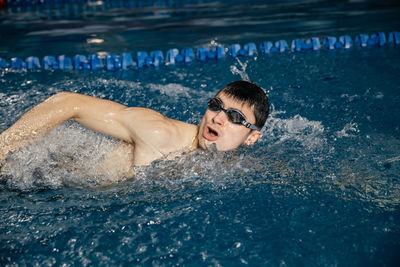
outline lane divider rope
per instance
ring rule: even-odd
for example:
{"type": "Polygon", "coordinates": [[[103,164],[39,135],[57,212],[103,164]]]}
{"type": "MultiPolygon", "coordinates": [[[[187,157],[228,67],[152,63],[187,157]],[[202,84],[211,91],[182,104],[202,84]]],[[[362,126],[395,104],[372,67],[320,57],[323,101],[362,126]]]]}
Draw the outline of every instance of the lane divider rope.
{"type": "Polygon", "coordinates": [[[86,70],[90,71],[103,70],[112,71],[134,69],[140,69],[153,67],[157,69],[162,66],[189,63],[196,60],[201,62],[205,62],[211,60],[220,60],[228,56],[232,57],[255,56],[259,54],[282,53],[290,51],[294,52],[311,51],[317,51],[323,49],[331,50],[338,49],[349,49],[353,47],[362,47],[360,48],[391,46],[400,47],[400,32],[392,31],[386,39],[385,33],[381,32],[371,34],[360,34],[355,36],[354,40],[348,35],[343,35],[338,38],[330,36],[322,38],[322,43],[320,38],[316,37],[304,40],[300,39],[294,39],[290,44],[284,40],[279,40],[274,43],[269,41],[262,42],[257,49],[256,44],[251,42],[243,45],[243,47],[239,44],[234,44],[229,47],[218,45],[210,47],[188,48],[184,48],[179,51],[176,47],[168,50],[165,55],[161,50],[154,50],[149,53],[145,51],[138,51],[134,59],[130,53],[126,52],[119,55],[109,53],[102,56],[95,54],[87,55],[76,55],[71,58],[65,55],[54,56],[48,55],[43,57],[41,61],[35,56],[29,56],[24,60],[17,57],[12,57],[8,62],[5,58],[0,58],[0,69],[13,69],[17,70],[36,69],[55,70],[57,69],[82,71],[86,70]]]}

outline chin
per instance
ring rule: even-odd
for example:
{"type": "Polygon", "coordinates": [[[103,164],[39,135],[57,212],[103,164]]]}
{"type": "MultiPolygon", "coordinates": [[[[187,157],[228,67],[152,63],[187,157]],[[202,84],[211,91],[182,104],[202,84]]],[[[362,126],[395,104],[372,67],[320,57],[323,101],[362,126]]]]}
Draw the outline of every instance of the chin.
{"type": "Polygon", "coordinates": [[[203,137],[199,137],[199,140],[198,145],[200,149],[204,149],[204,150],[208,149],[207,143],[206,145],[207,139],[206,141],[203,137]]]}
{"type": "Polygon", "coordinates": [[[203,139],[199,141],[199,146],[201,149],[208,150],[221,150],[217,148],[217,144],[215,142],[209,141],[203,138],[203,139]]]}
{"type": "Polygon", "coordinates": [[[214,141],[210,141],[204,138],[204,137],[200,137],[202,138],[199,138],[199,147],[202,149],[208,150],[223,151],[228,151],[236,149],[239,146],[234,147],[230,146],[225,146],[218,143],[218,140],[214,141]]]}
{"type": "Polygon", "coordinates": [[[222,145],[215,143],[217,142],[206,142],[205,145],[208,148],[205,148],[209,150],[220,151],[228,151],[236,149],[238,147],[232,147],[220,146],[222,145]]]}

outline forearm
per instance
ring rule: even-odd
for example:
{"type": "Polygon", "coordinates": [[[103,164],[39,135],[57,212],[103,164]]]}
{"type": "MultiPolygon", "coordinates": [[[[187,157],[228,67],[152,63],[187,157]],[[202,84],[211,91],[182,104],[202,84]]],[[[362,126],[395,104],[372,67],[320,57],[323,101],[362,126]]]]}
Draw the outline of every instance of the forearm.
{"type": "Polygon", "coordinates": [[[71,93],[58,93],[33,108],[26,113],[9,128],[0,134],[0,160],[9,152],[16,150],[30,142],[35,137],[43,134],[49,131],[58,125],[74,117],[75,113],[74,108],[71,104],[70,97],[71,99],[71,93]]]}

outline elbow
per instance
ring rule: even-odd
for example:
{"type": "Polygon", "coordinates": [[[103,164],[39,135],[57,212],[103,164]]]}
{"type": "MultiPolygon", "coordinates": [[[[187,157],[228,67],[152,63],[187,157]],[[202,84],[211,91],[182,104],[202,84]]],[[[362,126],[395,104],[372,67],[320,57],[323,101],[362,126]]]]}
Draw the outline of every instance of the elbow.
{"type": "Polygon", "coordinates": [[[46,100],[44,101],[58,106],[67,107],[73,105],[73,103],[79,103],[80,95],[80,94],[72,92],[68,92],[62,91],[64,92],[60,92],[53,95],[46,100]]]}
{"type": "Polygon", "coordinates": [[[56,108],[60,111],[66,114],[69,114],[69,119],[74,119],[72,118],[76,117],[76,113],[79,108],[79,101],[77,101],[79,96],[78,97],[79,94],[71,92],[60,92],[55,94],[48,98],[48,99],[44,101],[49,104],[54,108],[56,108]]]}
{"type": "Polygon", "coordinates": [[[46,100],[46,102],[51,102],[55,103],[64,102],[72,97],[73,97],[74,93],[68,92],[62,91],[64,92],[60,92],[53,95],[46,100]]]}

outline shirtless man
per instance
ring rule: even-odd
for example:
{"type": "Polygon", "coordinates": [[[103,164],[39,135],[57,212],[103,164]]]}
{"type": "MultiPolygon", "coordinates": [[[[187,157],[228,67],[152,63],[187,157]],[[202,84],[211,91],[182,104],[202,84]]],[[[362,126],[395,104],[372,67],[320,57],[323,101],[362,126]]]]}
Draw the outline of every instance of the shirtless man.
{"type": "Polygon", "coordinates": [[[67,92],[57,93],[27,112],[9,128],[0,134],[0,162],[4,160],[9,152],[15,151],[27,144],[35,137],[43,135],[67,120],[74,120],[89,128],[101,133],[115,137],[127,143],[133,152],[129,167],[149,164],[153,161],[171,153],[192,150],[197,148],[206,149],[215,143],[217,150],[224,151],[234,149],[243,144],[248,145],[254,144],[261,137],[261,130],[269,114],[269,103],[265,92],[259,87],[252,83],[245,81],[237,81],[227,85],[212,99],[208,103],[208,107],[199,126],[167,118],[154,110],[137,107],[127,107],[115,102],[75,93],[67,92]]]}

